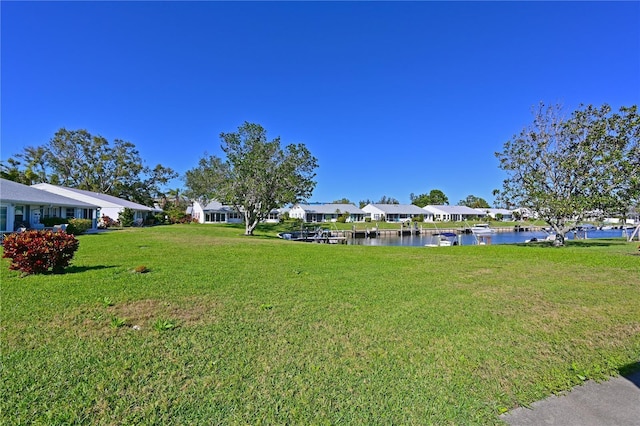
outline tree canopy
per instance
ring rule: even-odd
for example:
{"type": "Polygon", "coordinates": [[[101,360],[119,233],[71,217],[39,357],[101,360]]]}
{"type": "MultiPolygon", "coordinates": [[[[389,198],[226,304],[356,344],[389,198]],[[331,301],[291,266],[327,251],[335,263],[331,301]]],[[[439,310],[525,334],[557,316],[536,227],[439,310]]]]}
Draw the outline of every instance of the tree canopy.
{"type": "Polygon", "coordinates": [[[462,206],[466,206],[472,208],[489,208],[490,206],[486,200],[480,197],[479,197],[472,195],[468,195],[465,199],[458,201],[458,205],[462,206]]]}
{"type": "Polygon", "coordinates": [[[102,136],[90,134],[87,130],[68,130],[61,127],[48,143],[35,147],[31,146],[24,148],[23,152],[16,155],[1,166],[0,175],[4,178],[30,185],[36,183],[48,183],[97,192],[115,196],[151,206],[154,198],[161,194],[161,187],[179,175],[171,169],[158,164],[152,169],[144,165],[139,153],[132,142],[116,139],[111,144],[102,136]]]}
{"type": "Polygon", "coordinates": [[[562,117],[562,109],[558,106],[547,106],[541,104],[533,111],[534,122],[504,144],[503,151],[496,153],[500,166],[508,175],[499,194],[502,204],[512,207],[516,206],[530,208],[551,226],[556,233],[556,245],[564,244],[565,234],[589,214],[625,215],[630,206],[637,204],[640,197],[640,119],[637,112],[637,106],[625,107],[614,113],[607,104],[598,107],[582,105],[566,119],[562,117]]]}
{"type": "Polygon", "coordinates": [[[348,198],[344,197],[343,198],[336,200],[333,201],[332,204],[353,204],[348,198]]]}
{"type": "Polygon", "coordinates": [[[361,200],[359,202],[359,208],[362,208],[369,204],[400,204],[400,203],[396,198],[384,195],[377,201],[373,201],[369,199],[361,200]]]}
{"type": "Polygon", "coordinates": [[[215,156],[206,156],[201,159],[197,167],[186,172],[185,179],[187,194],[203,204],[213,200],[232,205],[244,216],[245,228],[245,235],[252,235],[256,226],[267,217],[270,211],[288,204],[302,201],[310,197],[316,184],[314,180],[317,161],[304,144],[290,144],[282,149],[279,136],[268,142],[266,130],[258,124],[246,122],[239,127],[237,132],[220,134],[221,147],[226,156],[225,160],[215,156]]]}
{"type": "Polygon", "coordinates": [[[426,193],[417,195],[411,193],[410,196],[411,203],[419,207],[424,207],[427,205],[448,205],[449,203],[448,199],[442,190],[434,189],[427,194],[426,193]]]}

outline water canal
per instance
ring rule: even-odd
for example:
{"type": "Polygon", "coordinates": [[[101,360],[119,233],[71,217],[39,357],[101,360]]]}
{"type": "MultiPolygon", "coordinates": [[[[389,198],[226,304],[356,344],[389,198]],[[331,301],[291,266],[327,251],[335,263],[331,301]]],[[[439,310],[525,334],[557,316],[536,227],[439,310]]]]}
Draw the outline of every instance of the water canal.
{"type": "MultiPolygon", "coordinates": [[[[423,246],[436,242],[436,237],[429,235],[414,235],[412,236],[397,236],[373,238],[347,238],[347,244],[354,245],[379,246],[423,246]]],[[[498,232],[491,234],[491,244],[509,244],[522,243],[535,238],[539,240],[544,240],[548,235],[543,231],[527,231],[525,232],[498,232]]],[[[619,229],[613,229],[609,230],[597,230],[587,231],[586,239],[607,238],[615,238],[628,237],[631,231],[626,231],[619,229]]],[[[462,234],[457,237],[460,245],[476,245],[477,241],[475,236],[471,234],[462,234]]],[[[570,240],[576,237],[573,232],[567,234],[566,238],[570,240]]],[[[584,234],[582,231],[578,236],[580,239],[584,239],[584,234]]]]}

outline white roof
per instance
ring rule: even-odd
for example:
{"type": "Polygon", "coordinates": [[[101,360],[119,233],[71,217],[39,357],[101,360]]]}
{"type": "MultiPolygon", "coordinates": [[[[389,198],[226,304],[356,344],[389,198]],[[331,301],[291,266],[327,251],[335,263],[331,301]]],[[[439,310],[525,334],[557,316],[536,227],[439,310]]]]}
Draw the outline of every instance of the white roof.
{"type": "MultiPolygon", "coordinates": [[[[201,208],[203,212],[219,212],[223,213],[232,212],[237,212],[236,208],[233,206],[223,204],[215,200],[211,200],[207,205],[203,206],[198,201],[194,201],[194,205],[196,202],[201,208]]],[[[269,213],[281,213],[291,210],[288,208],[281,209],[272,209],[269,213]]],[[[193,214],[193,206],[188,206],[186,210],[186,214],[193,214]]],[[[242,206],[239,210],[243,211],[242,206]]]]}
{"type": "Polygon", "coordinates": [[[90,191],[53,185],[45,183],[32,185],[33,188],[62,195],[71,198],[86,202],[89,202],[101,207],[119,207],[128,208],[141,211],[154,211],[153,208],[113,196],[90,191]]]}
{"type": "Polygon", "coordinates": [[[16,182],[4,179],[0,179],[0,199],[4,202],[21,203],[33,205],[42,205],[65,206],[95,209],[99,206],[45,191],[26,185],[16,182]]]}
{"type": "Polygon", "coordinates": [[[428,205],[422,208],[427,211],[432,213],[436,213],[452,215],[477,215],[484,214],[472,208],[465,206],[436,205],[428,205]]]}
{"type": "Polygon", "coordinates": [[[363,210],[369,210],[368,207],[371,207],[380,211],[386,214],[408,214],[421,215],[425,213],[423,209],[415,205],[411,204],[375,204],[371,203],[364,207],[363,210]]]}
{"type": "Polygon", "coordinates": [[[335,214],[338,210],[342,213],[348,212],[351,214],[365,214],[365,212],[357,207],[353,204],[344,204],[331,203],[327,204],[299,204],[296,206],[302,209],[307,213],[324,214],[335,214]]]}
{"type": "Polygon", "coordinates": [[[206,205],[202,207],[203,212],[204,211],[221,211],[219,212],[235,211],[235,208],[231,206],[225,205],[217,201],[213,200],[206,205]]]}

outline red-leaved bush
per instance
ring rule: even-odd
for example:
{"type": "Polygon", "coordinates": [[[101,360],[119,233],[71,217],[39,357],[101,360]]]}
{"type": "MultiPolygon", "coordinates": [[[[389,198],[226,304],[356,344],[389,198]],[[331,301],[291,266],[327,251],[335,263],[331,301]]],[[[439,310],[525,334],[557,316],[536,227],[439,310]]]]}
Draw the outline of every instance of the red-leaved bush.
{"type": "Polygon", "coordinates": [[[3,257],[12,259],[9,269],[22,271],[25,275],[43,273],[50,270],[55,273],[62,273],[64,268],[68,266],[79,246],[79,242],[74,236],[63,231],[53,232],[49,230],[34,230],[7,235],[4,240],[3,245],[4,250],[3,257]]]}

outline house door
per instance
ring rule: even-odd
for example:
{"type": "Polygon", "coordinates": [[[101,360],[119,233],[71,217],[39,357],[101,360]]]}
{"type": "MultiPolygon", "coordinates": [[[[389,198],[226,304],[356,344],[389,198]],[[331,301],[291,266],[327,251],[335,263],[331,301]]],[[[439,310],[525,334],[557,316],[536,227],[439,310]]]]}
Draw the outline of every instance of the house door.
{"type": "Polygon", "coordinates": [[[40,222],[41,213],[40,210],[33,210],[31,216],[31,225],[37,224],[41,223],[40,222]]]}
{"type": "Polygon", "coordinates": [[[14,230],[20,227],[27,226],[24,222],[25,218],[24,214],[25,212],[25,206],[21,205],[16,205],[14,209],[14,230]]]}

